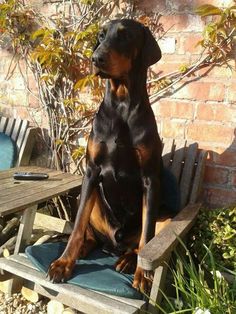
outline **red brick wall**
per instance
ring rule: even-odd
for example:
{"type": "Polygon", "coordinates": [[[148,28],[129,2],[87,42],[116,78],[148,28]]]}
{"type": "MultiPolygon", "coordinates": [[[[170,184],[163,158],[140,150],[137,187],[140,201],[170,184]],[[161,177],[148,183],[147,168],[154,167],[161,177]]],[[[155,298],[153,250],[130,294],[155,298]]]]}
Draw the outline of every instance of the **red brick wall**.
{"type": "MultiPolygon", "coordinates": [[[[204,201],[211,205],[224,206],[229,204],[236,203],[236,91],[236,69],[235,65],[236,49],[230,63],[232,70],[224,66],[202,69],[198,71],[191,77],[178,84],[171,92],[162,97],[152,106],[156,115],[161,136],[165,138],[176,138],[185,139],[191,142],[198,142],[201,148],[209,150],[204,182],[204,201]]],[[[153,67],[155,71],[161,75],[177,70],[181,64],[189,64],[197,59],[201,52],[201,48],[196,46],[204,26],[208,19],[203,19],[193,14],[193,10],[199,5],[207,3],[220,6],[227,5],[233,1],[205,0],[196,0],[192,1],[182,0],[171,1],[167,0],[159,1],[152,0],[145,5],[146,1],[138,1],[146,12],[160,12],[164,15],[159,19],[165,30],[169,30],[161,43],[165,52],[160,62],[153,67]]]]}
{"type": "MultiPolygon", "coordinates": [[[[199,70],[191,77],[180,83],[172,90],[152,105],[155,113],[161,137],[186,139],[191,142],[198,142],[201,148],[208,149],[209,153],[204,181],[204,201],[211,205],[225,205],[236,203],[236,135],[235,131],[236,125],[236,89],[235,54],[230,62],[233,71],[226,67],[218,67],[199,70]]],[[[196,16],[193,12],[194,8],[207,2],[216,5],[227,5],[233,1],[225,0],[135,0],[138,7],[142,14],[152,15],[159,12],[162,16],[159,21],[163,24],[164,30],[168,31],[160,43],[163,51],[163,56],[160,62],[151,69],[161,76],[174,71],[184,64],[190,64],[198,58],[201,51],[200,47],[195,46],[201,37],[201,33],[207,20],[196,16]]],[[[11,55],[2,50],[0,54],[0,113],[19,115],[23,118],[28,118],[41,125],[45,123],[45,119],[34,98],[26,93],[23,82],[19,77],[18,69],[10,80],[5,82],[4,78],[11,60],[11,55]]],[[[47,5],[45,12],[49,12],[53,5],[47,5]]]]}

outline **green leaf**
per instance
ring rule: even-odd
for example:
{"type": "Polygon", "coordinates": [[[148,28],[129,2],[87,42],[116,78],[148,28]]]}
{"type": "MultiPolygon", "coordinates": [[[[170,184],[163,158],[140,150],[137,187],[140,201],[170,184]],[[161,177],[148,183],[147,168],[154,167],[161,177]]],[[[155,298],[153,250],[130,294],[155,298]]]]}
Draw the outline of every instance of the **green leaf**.
{"type": "Polygon", "coordinates": [[[79,159],[80,157],[84,155],[85,151],[85,148],[80,146],[78,148],[74,149],[74,151],[72,153],[72,158],[75,160],[79,159]]]}
{"type": "Polygon", "coordinates": [[[180,65],[179,70],[181,73],[184,73],[188,71],[188,65],[184,64],[182,65],[180,65]]]}
{"type": "Polygon", "coordinates": [[[61,139],[55,139],[55,144],[58,146],[63,144],[65,142],[61,139]]]}
{"type": "Polygon", "coordinates": [[[195,10],[196,13],[201,16],[218,15],[220,15],[224,12],[221,9],[213,5],[207,4],[201,6],[196,9],[195,10]]]}
{"type": "Polygon", "coordinates": [[[42,28],[37,30],[31,34],[31,39],[34,40],[39,37],[41,37],[45,36],[46,30],[42,28]]]}
{"type": "Polygon", "coordinates": [[[74,86],[74,90],[83,90],[89,83],[90,85],[94,77],[93,73],[92,75],[88,75],[85,77],[77,81],[75,85],[74,86]]]}

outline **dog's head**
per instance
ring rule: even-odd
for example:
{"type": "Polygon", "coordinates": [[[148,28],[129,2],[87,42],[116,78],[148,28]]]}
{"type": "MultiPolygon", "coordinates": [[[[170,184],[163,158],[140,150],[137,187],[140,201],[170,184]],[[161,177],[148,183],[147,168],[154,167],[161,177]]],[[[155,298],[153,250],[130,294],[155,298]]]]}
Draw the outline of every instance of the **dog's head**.
{"type": "Polygon", "coordinates": [[[146,69],[151,65],[157,62],[161,57],[161,51],[156,41],[148,28],[136,21],[128,19],[124,19],[122,20],[114,20],[105,25],[98,34],[98,39],[94,49],[94,52],[92,56],[92,60],[96,74],[108,78],[121,78],[127,75],[130,71],[135,62],[141,67],[146,69]]]}

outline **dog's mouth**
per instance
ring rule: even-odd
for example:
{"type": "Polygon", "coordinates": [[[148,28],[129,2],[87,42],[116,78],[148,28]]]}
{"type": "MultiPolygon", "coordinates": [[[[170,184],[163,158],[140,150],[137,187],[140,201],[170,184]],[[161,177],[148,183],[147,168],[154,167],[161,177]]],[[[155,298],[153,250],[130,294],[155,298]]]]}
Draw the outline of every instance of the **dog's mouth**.
{"type": "Polygon", "coordinates": [[[102,78],[113,78],[113,76],[110,72],[109,70],[104,67],[98,67],[93,64],[93,74],[97,76],[100,76],[102,78]]]}
{"type": "Polygon", "coordinates": [[[110,78],[112,77],[108,72],[107,74],[106,70],[99,68],[94,65],[93,66],[93,74],[97,76],[100,76],[102,78],[110,78]]]}
{"type": "Polygon", "coordinates": [[[94,65],[93,66],[93,74],[102,78],[107,79],[122,79],[126,77],[127,73],[120,73],[117,71],[112,71],[104,68],[98,67],[94,65]]]}

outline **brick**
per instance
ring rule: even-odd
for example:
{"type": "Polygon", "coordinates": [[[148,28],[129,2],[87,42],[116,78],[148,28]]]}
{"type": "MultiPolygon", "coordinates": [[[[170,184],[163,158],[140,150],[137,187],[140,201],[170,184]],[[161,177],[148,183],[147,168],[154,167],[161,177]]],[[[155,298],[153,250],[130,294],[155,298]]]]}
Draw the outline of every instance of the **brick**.
{"type": "Polygon", "coordinates": [[[194,9],[199,6],[207,3],[208,4],[212,4],[218,6],[222,5],[223,0],[195,0],[191,1],[187,0],[181,0],[175,1],[167,0],[168,4],[171,6],[172,10],[175,10],[179,12],[193,12],[194,9]]]}
{"type": "Polygon", "coordinates": [[[226,93],[225,85],[221,83],[217,83],[211,82],[210,85],[210,89],[209,96],[208,100],[219,101],[223,101],[225,97],[225,91],[226,93]]]}
{"type": "Polygon", "coordinates": [[[181,54],[189,53],[194,54],[199,54],[202,52],[203,48],[199,45],[197,47],[198,42],[202,39],[202,35],[200,34],[184,34],[184,36],[181,35],[180,38],[180,44],[178,52],[181,54]]]}
{"type": "Polygon", "coordinates": [[[175,38],[171,37],[164,37],[158,41],[160,48],[163,54],[164,53],[169,53],[171,54],[175,52],[176,48],[176,42],[175,38]]]}
{"type": "Polygon", "coordinates": [[[212,156],[211,158],[214,163],[218,165],[226,166],[231,167],[236,167],[236,150],[232,150],[229,148],[225,150],[225,151],[220,154],[213,151],[212,156]]]}
{"type": "MultiPolygon", "coordinates": [[[[216,65],[212,66],[212,65],[205,66],[197,70],[193,73],[199,77],[207,77],[217,79],[215,78],[222,79],[222,78],[235,79],[236,77],[236,62],[234,59],[236,58],[233,56],[232,55],[232,59],[227,61],[227,65],[216,65]]],[[[197,60],[191,60],[193,62],[197,60]]]]}
{"type": "Polygon", "coordinates": [[[31,120],[31,116],[30,116],[28,108],[19,106],[16,111],[18,117],[21,117],[19,118],[24,119],[31,120]]]}
{"type": "Polygon", "coordinates": [[[216,188],[212,187],[208,187],[204,189],[204,199],[206,203],[211,205],[212,206],[229,206],[236,203],[236,190],[232,189],[216,188]]]}
{"type": "Polygon", "coordinates": [[[157,114],[165,118],[169,117],[172,118],[191,119],[193,118],[193,104],[192,104],[188,102],[177,101],[166,99],[161,99],[158,104],[157,109],[157,114]]]}
{"type": "Polygon", "coordinates": [[[166,120],[162,122],[162,125],[161,136],[165,138],[184,138],[185,124],[180,122],[172,121],[171,121],[166,120]]]}
{"type": "Polygon", "coordinates": [[[175,98],[191,99],[192,100],[196,99],[197,100],[202,100],[223,101],[225,96],[226,91],[225,86],[223,83],[206,82],[199,82],[194,81],[196,82],[187,82],[181,85],[179,89],[174,93],[172,97],[175,98]]]}
{"type": "MultiPolygon", "coordinates": [[[[217,147],[213,145],[205,145],[201,143],[200,148],[205,150],[208,151],[207,161],[208,163],[209,164],[221,166],[232,167],[236,167],[236,149],[232,149],[231,146],[231,144],[228,148],[227,145],[224,147],[217,147]]],[[[235,139],[234,142],[236,141],[235,139]]]]}
{"type": "Polygon", "coordinates": [[[175,71],[178,71],[181,65],[186,64],[188,65],[190,62],[190,57],[186,55],[178,55],[176,54],[173,58],[173,55],[171,54],[163,54],[161,59],[159,62],[152,66],[152,71],[157,75],[161,75],[171,73],[175,71]]]}
{"type": "Polygon", "coordinates": [[[219,184],[224,185],[222,184],[227,184],[229,180],[229,170],[225,168],[221,167],[216,167],[209,165],[208,164],[205,168],[205,172],[204,181],[206,183],[215,184],[219,184]]]}
{"type": "Polygon", "coordinates": [[[137,0],[136,3],[136,5],[137,9],[141,10],[147,13],[151,13],[155,12],[159,13],[165,10],[166,8],[166,1],[164,0],[157,0],[159,1],[153,0],[148,0],[150,1],[142,0],[137,0]]]}
{"type": "Polygon", "coordinates": [[[201,120],[212,121],[230,121],[228,122],[236,121],[236,109],[234,110],[228,106],[217,103],[211,104],[207,104],[203,103],[205,104],[199,104],[197,108],[197,111],[196,118],[201,120]]]}
{"type": "Polygon", "coordinates": [[[40,104],[38,98],[33,96],[34,95],[30,94],[28,96],[28,103],[30,108],[40,108],[40,104]]]}
{"type": "Polygon", "coordinates": [[[42,123],[42,115],[41,111],[37,110],[33,109],[35,108],[30,108],[29,111],[29,116],[31,121],[33,119],[30,117],[33,117],[34,124],[35,123],[40,126],[42,123]]]}
{"type": "Polygon", "coordinates": [[[193,2],[195,1],[184,0],[172,1],[168,0],[167,3],[171,6],[172,10],[174,10],[180,12],[188,12],[192,11],[192,10],[194,6],[193,2]]]}
{"type": "Polygon", "coordinates": [[[232,172],[231,175],[231,180],[232,184],[236,190],[236,170],[232,172]]]}
{"type": "Polygon", "coordinates": [[[195,121],[195,123],[188,125],[187,132],[187,139],[206,142],[217,142],[226,144],[230,144],[232,139],[234,129],[226,126],[225,126],[210,124],[196,123],[195,121]]]}
{"type": "Polygon", "coordinates": [[[187,29],[189,21],[188,17],[186,16],[176,14],[174,15],[167,15],[161,16],[160,21],[161,25],[162,23],[163,25],[164,30],[170,32],[168,31],[174,32],[178,32],[184,30],[182,29],[187,29]]]}
{"type": "Polygon", "coordinates": [[[16,90],[12,91],[8,96],[8,100],[10,105],[13,106],[23,106],[27,107],[28,105],[27,92],[24,90],[16,90]]]}
{"type": "MultiPolygon", "coordinates": [[[[175,71],[178,71],[181,65],[185,63],[183,62],[160,62],[155,65],[152,66],[152,69],[155,74],[159,76],[160,76],[171,73],[175,71]]],[[[173,59],[173,56],[172,57],[173,59]]]]}
{"type": "Polygon", "coordinates": [[[229,86],[227,94],[227,100],[232,103],[235,103],[236,101],[236,90],[235,85],[236,87],[236,81],[233,81],[235,82],[231,82],[233,83],[229,86]]]}
{"type": "Polygon", "coordinates": [[[31,72],[28,76],[28,86],[30,90],[31,91],[35,93],[37,93],[38,89],[38,86],[34,77],[32,73],[31,72]]]}

